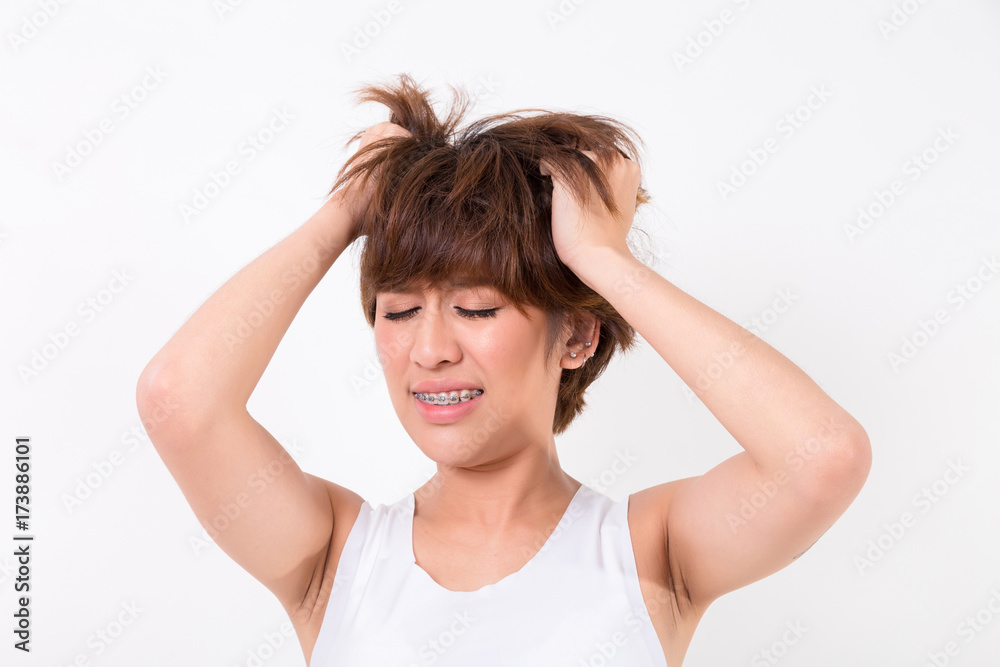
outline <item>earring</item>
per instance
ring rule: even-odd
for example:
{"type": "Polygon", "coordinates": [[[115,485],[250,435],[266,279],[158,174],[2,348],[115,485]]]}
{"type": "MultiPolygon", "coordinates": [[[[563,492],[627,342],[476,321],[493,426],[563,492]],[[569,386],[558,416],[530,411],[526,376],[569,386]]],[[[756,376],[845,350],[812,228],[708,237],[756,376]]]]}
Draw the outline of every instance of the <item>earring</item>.
{"type": "Polygon", "coordinates": [[[572,352],[570,354],[571,358],[576,358],[577,354],[572,352]]]}
{"type": "Polygon", "coordinates": [[[586,348],[587,347],[590,347],[592,343],[589,341],[585,343],[586,348]]]}

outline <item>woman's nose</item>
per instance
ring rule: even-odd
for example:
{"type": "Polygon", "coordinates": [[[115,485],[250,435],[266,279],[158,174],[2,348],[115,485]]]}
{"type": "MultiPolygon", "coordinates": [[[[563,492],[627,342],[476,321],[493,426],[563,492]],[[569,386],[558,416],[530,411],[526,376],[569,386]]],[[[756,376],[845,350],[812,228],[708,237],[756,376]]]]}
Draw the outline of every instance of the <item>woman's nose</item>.
{"type": "Polygon", "coordinates": [[[411,349],[411,360],[425,367],[433,367],[445,361],[456,362],[460,354],[457,342],[444,315],[439,308],[426,307],[421,309],[419,319],[415,326],[413,345],[411,349]]]}

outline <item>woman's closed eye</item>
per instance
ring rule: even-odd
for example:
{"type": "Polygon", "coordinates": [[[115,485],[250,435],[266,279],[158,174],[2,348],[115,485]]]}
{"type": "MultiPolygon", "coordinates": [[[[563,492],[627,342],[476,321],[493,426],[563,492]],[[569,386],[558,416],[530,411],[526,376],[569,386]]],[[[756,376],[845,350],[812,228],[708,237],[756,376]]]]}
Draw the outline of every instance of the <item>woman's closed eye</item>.
{"type": "MultiPolygon", "coordinates": [[[[460,316],[470,319],[496,317],[496,313],[499,309],[499,307],[481,310],[470,310],[461,308],[456,306],[455,309],[459,312],[460,316]]],[[[406,320],[420,308],[418,306],[405,311],[397,312],[388,312],[384,315],[385,319],[392,321],[406,320]]]]}

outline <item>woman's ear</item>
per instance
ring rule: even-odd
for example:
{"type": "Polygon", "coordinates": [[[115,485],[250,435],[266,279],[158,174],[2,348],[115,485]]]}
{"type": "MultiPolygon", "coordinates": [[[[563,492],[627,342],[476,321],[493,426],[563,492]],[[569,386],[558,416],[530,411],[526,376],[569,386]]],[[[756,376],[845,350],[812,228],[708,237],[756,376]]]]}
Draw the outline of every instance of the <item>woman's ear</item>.
{"type": "Polygon", "coordinates": [[[573,315],[567,318],[567,323],[564,329],[565,333],[562,339],[564,341],[563,360],[567,368],[576,368],[582,365],[588,358],[593,356],[598,346],[600,329],[600,320],[592,314],[587,313],[573,315]]]}

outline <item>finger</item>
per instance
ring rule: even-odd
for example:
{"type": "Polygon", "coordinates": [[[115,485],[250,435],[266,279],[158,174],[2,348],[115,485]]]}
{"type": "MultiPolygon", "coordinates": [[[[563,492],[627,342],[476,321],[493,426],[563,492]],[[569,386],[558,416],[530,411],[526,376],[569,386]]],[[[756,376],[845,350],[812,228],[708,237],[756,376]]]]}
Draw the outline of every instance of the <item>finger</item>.
{"type": "Polygon", "coordinates": [[[602,169],[606,171],[613,168],[617,160],[613,157],[609,158],[607,162],[601,160],[595,151],[587,150],[578,151],[588,157],[594,164],[599,166],[602,169]]]}
{"type": "MultiPolygon", "coordinates": [[[[615,148],[617,155],[611,156],[607,159],[611,165],[622,163],[632,162],[631,158],[619,148],[615,148]]],[[[588,150],[581,150],[580,152],[588,156],[593,161],[596,163],[600,163],[596,152],[588,150]]]]}
{"type": "Polygon", "coordinates": [[[385,129],[385,136],[392,136],[411,137],[414,135],[409,130],[395,123],[390,123],[385,129]]]}
{"type": "Polygon", "coordinates": [[[376,141],[392,137],[411,137],[414,135],[405,128],[389,121],[383,121],[369,128],[363,135],[359,149],[364,147],[376,141]]]}

